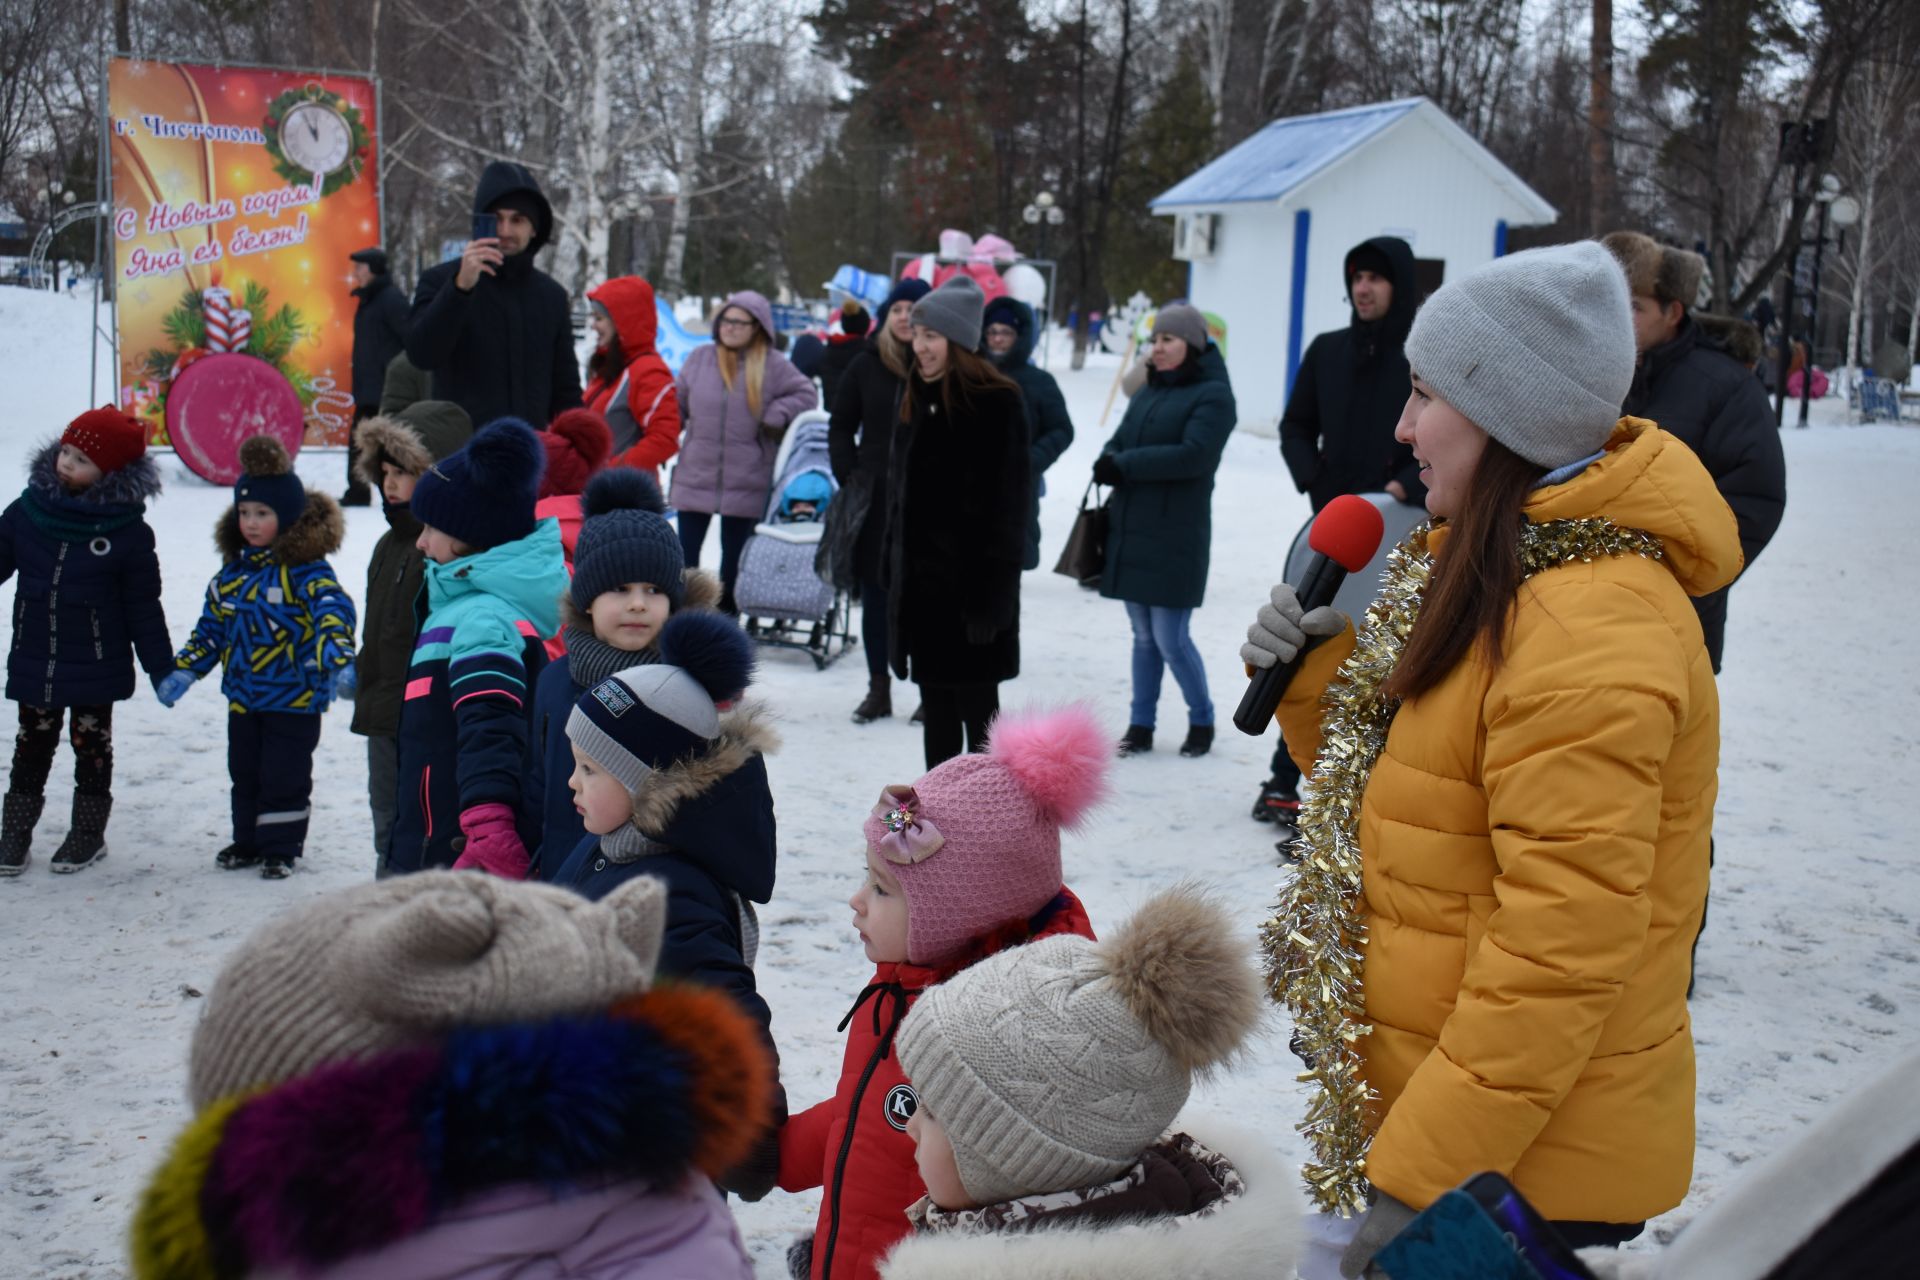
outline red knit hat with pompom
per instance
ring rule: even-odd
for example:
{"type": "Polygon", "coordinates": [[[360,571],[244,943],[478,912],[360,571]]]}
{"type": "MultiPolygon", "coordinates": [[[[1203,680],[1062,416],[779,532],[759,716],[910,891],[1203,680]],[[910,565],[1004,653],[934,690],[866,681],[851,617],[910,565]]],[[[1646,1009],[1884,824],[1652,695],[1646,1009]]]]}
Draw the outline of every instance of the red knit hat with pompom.
{"type": "Polygon", "coordinates": [[[612,451],[611,431],[603,415],[588,409],[578,408],[564,411],[554,418],[548,429],[538,433],[548,455],[539,493],[540,498],[583,493],[590,477],[605,465],[612,451]]]}
{"type": "Polygon", "coordinates": [[[1000,926],[1038,914],[1062,889],[1060,829],[1076,827],[1105,791],[1111,736],[1085,707],[1001,715],[992,725],[988,752],[950,758],[909,787],[888,787],[863,826],[869,850],[886,863],[901,885],[908,904],[908,961],[921,965],[938,965],[959,955],[971,941],[1000,926]]]}
{"type": "Polygon", "coordinates": [[[60,444],[75,447],[105,473],[113,473],[141,457],[146,451],[147,433],[145,424],[111,405],[83,412],[69,424],[61,436],[60,444]]]}

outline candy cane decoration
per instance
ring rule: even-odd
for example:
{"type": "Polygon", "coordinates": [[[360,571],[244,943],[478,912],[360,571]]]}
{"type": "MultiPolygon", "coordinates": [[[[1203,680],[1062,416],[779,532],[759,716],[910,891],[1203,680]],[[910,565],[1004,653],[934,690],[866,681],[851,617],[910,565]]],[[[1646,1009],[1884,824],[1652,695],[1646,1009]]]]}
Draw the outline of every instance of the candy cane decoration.
{"type": "Polygon", "coordinates": [[[229,343],[227,350],[233,352],[245,352],[249,346],[251,329],[251,313],[243,308],[230,312],[229,343]]]}
{"type": "Polygon", "coordinates": [[[230,295],[224,288],[210,287],[201,294],[207,340],[206,345],[209,352],[226,352],[234,350],[232,335],[233,316],[230,295]]]}

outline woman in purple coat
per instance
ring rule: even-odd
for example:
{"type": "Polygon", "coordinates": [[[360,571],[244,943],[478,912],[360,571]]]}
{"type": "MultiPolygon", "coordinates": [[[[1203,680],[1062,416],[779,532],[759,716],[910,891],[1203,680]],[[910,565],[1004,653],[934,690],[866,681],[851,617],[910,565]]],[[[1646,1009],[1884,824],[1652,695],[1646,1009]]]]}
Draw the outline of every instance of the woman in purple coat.
{"type": "Polygon", "coordinates": [[[818,405],[814,384],[774,348],[771,306],[760,293],[745,291],[731,295],[714,320],[714,344],[699,346],[687,358],[675,382],[683,427],[680,449],[671,484],[671,502],[678,512],[678,526],[687,567],[696,567],[712,516],[720,515],[722,608],[733,613],[733,585],[742,548],[765,513],[780,439],[794,417],[818,405]]]}

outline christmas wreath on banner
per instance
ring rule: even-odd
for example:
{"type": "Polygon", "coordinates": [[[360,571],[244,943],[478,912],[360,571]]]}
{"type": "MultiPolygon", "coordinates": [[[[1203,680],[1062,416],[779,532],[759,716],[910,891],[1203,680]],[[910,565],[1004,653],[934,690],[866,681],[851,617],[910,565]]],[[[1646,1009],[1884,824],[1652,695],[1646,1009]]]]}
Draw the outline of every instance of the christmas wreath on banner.
{"type": "Polygon", "coordinates": [[[362,111],[340,94],[311,82],[303,86],[286,90],[270,102],[264,125],[266,147],[274,172],[295,186],[314,181],[315,174],[285,153],[281,127],[292,111],[313,103],[339,117],[350,137],[345,160],[325,173],[318,196],[328,196],[357,180],[363,171],[370,151],[372,139],[362,111]]]}
{"type": "Polygon", "coordinates": [[[150,350],[144,358],[140,381],[127,390],[127,410],[149,421],[155,429],[154,443],[165,443],[165,406],[173,379],[198,359],[210,354],[229,351],[255,356],[276,368],[306,401],[314,392],[310,377],[290,360],[295,345],[310,333],[310,326],[297,309],[284,303],[276,312],[269,309],[269,290],[255,281],[235,286],[237,297],[226,289],[188,290],[161,322],[171,345],[150,350]]]}

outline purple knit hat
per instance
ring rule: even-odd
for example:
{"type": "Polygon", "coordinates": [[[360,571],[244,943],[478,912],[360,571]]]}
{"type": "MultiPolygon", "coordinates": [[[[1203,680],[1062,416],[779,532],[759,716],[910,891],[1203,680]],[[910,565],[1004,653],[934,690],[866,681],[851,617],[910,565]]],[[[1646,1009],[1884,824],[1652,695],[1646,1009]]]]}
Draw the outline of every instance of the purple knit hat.
{"type": "Polygon", "coordinates": [[[908,908],[907,960],[930,967],[956,958],[971,941],[1001,925],[1033,916],[1062,890],[1060,828],[1075,826],[1104,792],[1110,737],[1086,709],[1070,707],[1050,712],[1002,715],[992,726],[988,753],[963,755],[942,763],[910,787],[887,786],[863,827],[869,851],[889,864],[905,895],[908,908]]]}

